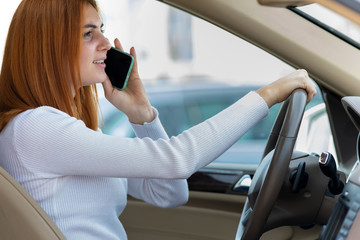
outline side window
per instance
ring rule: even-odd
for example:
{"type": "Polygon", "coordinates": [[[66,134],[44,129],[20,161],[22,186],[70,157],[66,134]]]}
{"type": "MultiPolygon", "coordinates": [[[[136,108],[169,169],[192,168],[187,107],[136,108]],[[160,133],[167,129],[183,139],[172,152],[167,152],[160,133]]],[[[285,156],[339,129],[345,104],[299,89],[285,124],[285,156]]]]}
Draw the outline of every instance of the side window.
{"type": "MultiPolygon", "coordinates": [[[[152,105],[158,109],[161,120],[169,136],[174,136],[214,115],[236,101],[247,93],[273,81],[291,72],[294,68],[255,46],[203,20],[156,1],[136,0],[104,0],[99,2],[105,17],[106,33],[109,39],[119,38],[125,49],[135,46],[137,52],[140,75],[145,86],[152,105]]],[[[280,104],[272,107],[267,117],[253,127],[232,147],[215,161],[217,167],[226,169],[228,164],[256,168],[261,159],[266,142],[274,121],[280,108],[280,104]]],[[[297,145],[298,149],[308,152],[314,152],[318,154],[331,148],[331,136],[330,127],[322,122],[328,122],[320,91],[319,93],[307,107],[309,111],[306,115],[297,145]]],[[[102,104],[104,120],[103,132],[110,134],[119,134],[124,136],[133,137],[131,128],[124,116],[108,104],[104,99],[100,99],[102,104]]]]}
{"type": "MultiPolygon", "coordinates": [[[[7,2],[0,10],[0,20],[1,24],[0,33],[0,47],[1,45],[0,52],[0,56],[2,56],[3,56],[4,48],[7,36],[10,23],[12,19],[14,13],[19,4],[20,4],[21,0],[14,0],[7,2]]],[[[2,61],[2,57],[0,59],[0,65],[2,61]]]]}

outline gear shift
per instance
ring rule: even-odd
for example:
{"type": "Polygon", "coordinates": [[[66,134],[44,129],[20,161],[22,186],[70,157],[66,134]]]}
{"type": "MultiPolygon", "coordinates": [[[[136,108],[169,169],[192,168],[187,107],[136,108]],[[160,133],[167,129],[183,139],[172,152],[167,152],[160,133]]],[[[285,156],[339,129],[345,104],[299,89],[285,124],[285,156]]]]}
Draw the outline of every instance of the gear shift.
{"type": "Polygon", "coordinates": [[[343,190],[344,186],[343,182],[339,179],[339,174],[337,174],[337,169],[335,160],[332,154],[328,152],[323,152],[320,157],[319,160],[319,165],[321,170],[324,174],[325,175],[330,178],[329,185],[328,183],[328,188],[331,193],[335,195],[340,194],[343,190]]]}

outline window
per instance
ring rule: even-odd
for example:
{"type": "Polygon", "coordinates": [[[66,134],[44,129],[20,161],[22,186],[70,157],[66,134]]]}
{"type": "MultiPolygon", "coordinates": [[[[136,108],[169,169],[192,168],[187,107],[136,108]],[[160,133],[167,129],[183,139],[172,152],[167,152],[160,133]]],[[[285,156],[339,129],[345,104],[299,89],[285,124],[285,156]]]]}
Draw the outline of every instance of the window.
{"type": "MultiPolygon", "coordinates": [[[[0,55],[3,56],[3,48],[4,48],[7,35],[9,26],[13,15],[15,11],[19,4],[20,4],[21,0],[14,0],[6,3],[5,6],[0,9],[0,21],[2,25],[2,26],[0,29],[0,47],[1,45],[0,51],[0,55]]],[[[0,63],[2,62],[2,58],[0,58],[0,63]]]]}
{"type": "MultiPolygon", "coordinates": [[[[125,50],[135,45],[138,58],[139,72],[151,102],[159,111],[160,117],[169,136],[174,136],[214,115],[236,101],[247,93],[273,81],[293,71],[294,68],[255,46],[205,21],[173,8],[158,1],[136,0],[97,0],[104,18],[106,34],[110,41],[119,38],[125,50]]],[[[202,190],[220,192],[227,192],[244,173],[253,173],[260,161],[271,128],[281,105],[274,105],[266,118],[258,123],[227,151],[214,162],[191,177],[189,184],[190,190],[202,190]]],[[[326,112],[319,90],[319,93],[308,106],[295,149],[309,153],[321,154],[322,151],[330,151],[336,156],[326,112]]],[[[99,94],[104,124],[101,128],[104,133],[129,137],[135,137],[126,116],[111,105],[105,98],[99,84],[99,94]]],[[[9,23],[13,12],[21,0],[8,2],[1,15],[5,24],[9,23]]],[[[8,29],[5,27],[1,36],[4,44],[8,29]]]]}
{"type": "MultiPolygon", "coordinates": [[[[284,75],[294,70],[291,66],[247,42],[209,23],[156,1],[138,0],[134,2],[130,0],[117,1],[104,0],[99,2],[105,15],[106,34],[112,39],[118,36],[126,50],[132,45],[137,49],[140,75],[146,88],[150,101],[158,110],[164,126],[170,136],[174,136],[214,115],[234,102],[247,93],[275,80],[284,75]]],[[[255,169],[260,162],[269,133],[281,105],[276,105],[270,111],[269,115],[250,130],[231,148],[215,161],[216,168],[228,169],[230,165],[240,169],[255,169]]],[[[307,107],[307,109],[317,105],[317,111],[312,110],[308,113],[297,145],[298,149],[319,154],[331,145],[331,134],[326,114],[322,102],[321,94],[318,94],[307,107]],[[322,141],[312,135],[306,134],[318,124],[325,127],[321,130],[328,133],[322,141]],[[326,143],[317,148],[309,140],[326,143]]],[[[130,137],[134,136],[125,116],[113,108],[102,98],[101,100],[105,125],[101,129],[108,134],[118,134],[130,137]]]]}

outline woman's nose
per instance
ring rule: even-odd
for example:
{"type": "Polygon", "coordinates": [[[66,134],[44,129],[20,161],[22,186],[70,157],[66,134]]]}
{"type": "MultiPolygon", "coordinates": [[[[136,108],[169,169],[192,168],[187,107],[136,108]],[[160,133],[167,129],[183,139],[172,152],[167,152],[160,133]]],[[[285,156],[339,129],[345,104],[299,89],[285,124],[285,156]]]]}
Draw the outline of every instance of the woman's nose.
{"type": "Polygon", "coordinates": [[[105,36],[104,35],[100,45],[101,50],[105,50],[108,51],[111,47],[110,41],[105,36]]]}

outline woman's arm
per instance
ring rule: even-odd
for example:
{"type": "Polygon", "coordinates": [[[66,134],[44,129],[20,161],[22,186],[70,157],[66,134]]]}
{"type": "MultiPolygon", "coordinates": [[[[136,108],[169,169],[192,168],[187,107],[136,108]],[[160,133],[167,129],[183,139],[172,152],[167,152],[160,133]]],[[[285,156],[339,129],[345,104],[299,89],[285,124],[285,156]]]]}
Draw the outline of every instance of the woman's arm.
{"type": "MultiPolygon", "coordinates": [[[[165,208],[174,207],[185,204],[188,199],[188,185],[186,179],[178,179],[174,180],[162,179],[128,178],[128,193],[132,196],[139,199],[143,200],[151,204],[165,208]]],[[[160,138],[165,139],[169,139],[167,134],[162,125],[158,117],[158,112],[154,108],[155,114],[155,120],[151,122],[140,125],[132,124],[135,132],[136,136],[140,138],[149,137],[154,140],[156,140],[160,138]]]]}
{"type": "Polygon", "coordinates": [[[213,161],[233,144],[250,128],[268,114],[268,108],[264,100],[256,92],[251,92],[231,106],[204,122],[187,130],[175,137],[168,139],[160,138],[156,140],[147,137],[141,138],[128,138],[106,135],[86,127],[84,123],[56,109],[49,107],[42,107],[24,112],[15,118],[14,147],[18,158],[31,170],[44,175],[40,177],[50,177],[68,175],[102,176],[107,177],[138,178],[183,179],[187,178],[196,171],[213,161]]]}

